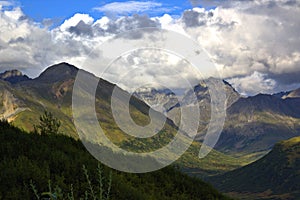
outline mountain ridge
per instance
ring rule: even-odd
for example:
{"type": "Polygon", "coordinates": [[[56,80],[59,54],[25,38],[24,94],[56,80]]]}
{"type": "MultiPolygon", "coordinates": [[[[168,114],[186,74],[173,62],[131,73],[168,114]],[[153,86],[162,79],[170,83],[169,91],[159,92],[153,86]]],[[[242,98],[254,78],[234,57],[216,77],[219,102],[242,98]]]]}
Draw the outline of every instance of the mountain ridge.
{"type": "MultiPolygon", "coordinates": [[[[259,153],[261,155],[270,150],[276,142],[297,136],[299,133],[300,98],[278,98],[278,95],[259,94],[252,97],[242,97],[228,82],[223,81],[227,97],[227,115],[223,132],[215,148],[219,151],[230,155],[237,156],[259,153]]],[[[12,105],[8,111],[3,110],[1,111],[18,125],[30,132],[31,126],[38,118],[34,113],[36,112],[41,113],[42,110],[50,106],[53,112],[57,114],[66,120],[66,124],[65,131],[76,137],[76,131],[73,126],[71,117],[72,113],[71,107],[72,91],[75,78],[79,69],[73,65],[63,62],[46,68],[37,78],[17,83],[11,86],[5,86],[15,95],[10,100],[12,105]],[[20,105],[13,100],[16,97],[22,101],[20,105]],[[22,110],[27,110],[27,114],[23,115],[22,110]],[[24,106],[24,102],[29,102],[29,106],[24,106]],[[22,124],[26,124],[24,128],[22,124]]],[[[205,81],[215,81],[212,78],[201,82],[194,86],[193,90],[185,92],[182,98],[183,106],[187,106],[190,104],[198,103],[201,113],[199,121],[200,125],[198,129],[199,133],[196,137],[197,141],[202,142],[205,135],[210,118],[210,95],[207,87],[205,81]],[[189,97],[190,93],[195,93],[199,102],[192,102],[189,97]]],[[[160,98],[149,96],[158,105],[160,100],[164,100],[164,105],[167,105],[166,114],[174,122],[168,121],[169,125],[173,123],[178,127],[180,120],[180,107],[174,94],[169,91],[149,90],[160,98]]],[[[101,86],[101,92],[99,89],[97,98],[101,99],[102,103],[109,101],[112,89],[116,85],[100,78],[99,83],[101,86]]],[[[149,112],[149,106],[145,104],[143,98],[139,98],[131,98],[131,105],[147,116],[149,112]]],[[[105,103],[106,106],[101,105],[102,109],[109,110],[109,105],[105,103]]],[[[98,116],[105,121],[111,121],[108,117],[98,116]]],[[[150,118],[146,117],[142,121],[147,124],[150,118]]],[[[88,73],[94,77],[92,73],[88,73]]]]}
{"type": "MultiPolygon", "coordinates": [[[[215,147],[218,151],[239,157],[248,154],[256,155],[254,160],[263,155],[271,149],[276,142],[300,135],[300,99],[294,95],[293,98],[283,98],[283,96],[293,92],[276,94],[258,94],[253,96],[245,97],[241,95],[227,82],[223,81],[226,93],[227,105],[227,114],[223,131],[215,147]]],[[[203,141],[210,119],[211,110],[209,89],[204,82],[215,80],[213,78],[201,82],[194,86],[193,90],[188,90],[182,98],[181,104],[178,103],[171,107],[167,111],[167,116],[174,121],[177,126],[180,122],[180,109],[191,104],[198,104],[200,111],[198,134],[195,139],[198,141],[203,141]],[[193,98],[188,97],[195,94],[197,97],[197,101],[193,98]]],[[[165,95],[164,101],[167,101],[167,95],[165,95]]],[[[146,97],[141,99],[147,101],[146,97]]],[[[151,97],[151,93],[146,94],[151,97]]]]}
{"type": "Polygon", "coordinates": [[[247,197],[254,196],[250,199],[296,199],[300,198],[300,137],[296,137],[291,139],[279,142],[274,147],[270,153],[255,162],[243,167],[219,176],[208,178],[217,188],[224,192],[230,193],[238,196],[243,196],[243,193],[250,195],[247,197]]]}
{"type": "Polygon", "coordinates": [[[0,73],[0,79],[4,81],[6,81],[12,84],[19,83],[17,82],[27,81],[31,79],[26,75],[22,75],[24,74],[20,71],[15,69],[11,70],[8,70],[2,73],[0,73]]]}
{"type": "MultiPolygon", "coordinates": [[[[33,125],[39,123],[39,117],[46,110],[53,113],[62,123],[61,132],[67,135],[78,139],[78,135],[73,123],[72,114],[72,93],[74,81],[78,68],[74,67],[65,63],[61,63],[46,69],[41,76],[31,80],[12,85],[7,82],[4,82],[7,88],[4,90],[9,90],[15,98],[22,101],[22,108],[27,109],[17,113],[13,117],[12,123],[17,126],[29,132],[33,130],[33,125]],[[62,70],[54,79],[50,78],[55,75],[56,70],[62,70]]],[[[110,99],[113,89],[116,85],[102,79],[100,79],[96,93],[96,113],[100,124],[108,138],[114,143],[127,150],[136,152],[145,151],[151,151],[165,145],[170,142],[177,130],[177,126],[175,126],[171,120],[167,120],[167,122],[161,131],[153,137],[148,139],[137,139],[123,132],[117,125],[112,115],[110,99]]],[[[199,160],[197,156],[201,143],[195,142],[187,153],[183,155],[183,159],[176,161],[179,165],[185,168],[198,168],[198,173],[203,174],[218,173],[237,168],[245,163],[242,161],[213,150],[211,154],[204,160],[199,160]],[[213,160],[214,165],[210,164],[213,160]]],[[[145,125],[149,123],[149,119],[148,115],[150,107],[138,98],[131,97],[130,102],[130,113],[133,120],[140,125],[145,125]]],[[[120,90],[125,95],[130,95],[126,91],[120,90]]],[[[21,105],[17,105],[16,108],[21,108],[21,105]]],[[[94,74],[88,74],[94,77],[94,74]]],[[[13,97],[10,102],[13,103],[13,97]]]]}

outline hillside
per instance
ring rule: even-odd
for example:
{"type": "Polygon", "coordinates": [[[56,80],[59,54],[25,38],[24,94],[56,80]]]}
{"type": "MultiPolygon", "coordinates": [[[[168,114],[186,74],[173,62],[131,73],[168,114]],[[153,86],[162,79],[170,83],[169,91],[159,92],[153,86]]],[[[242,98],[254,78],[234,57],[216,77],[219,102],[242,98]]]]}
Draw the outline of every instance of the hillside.
{"type": "Polygon", "coordinates": [[[264,94],[260,94],[252,97],[242,98],[235,102],[227,111],[227,116],[225,126],[222,134],[216,146],[216,149],[223,152],[237,155],[240,154],[244,155],[249,154],[262,153],[271,150],[274,145],[278,142],[284,140],[294,137],[299,136],[300,124],[300,111],[299,107],[300,103],[300,98],[286,99],[282,99],[275,96],[264,94]]]}
{"type": "Polygon", "coordinates": [[[211,178],[210,180],[219,190],[248,199],[300,199],[300,137],[296,137],[291,139],[277,143],[271,152],[259,160],[251,164],[223,175],[211,178]]]}
{"type": "MultiPolygon", "coordinates": [[[[48,192],[48,182],[50,181],[53,188],[58,187],[61,189],[64,196],[58,199],[67,199],[67,194],[71,194],[71,187],[73,188],[74,198],[78,199],[85,196],[85,191],[89,191],[87,181],[82,169],[84,164],[88,170],[90,180],[95,190],[100,187],[97,182],[97,161],[88,153],[80,142],[66,136],[60,135],[38,135],[33,133],[29,134],[5,122],[0,121],[0,168],[1,172],[0,177],[0,199],[36,199],[30,186],[30,182],[33,182],[39,194],[43,192],[48,192]]],[[[208,200],[217,199],[221,200],[229,199],[218,192],[209,185],[198,179],[186,176],[171,166],[155,172],[143,174],[133,174],[114,171],[102,165],[103,186],[102,187],[106,193],[108,187],[109,173],[112,172],[112,181],[110,199],[114,200],[129,200],[127,199],[146,200],[158,199],[171,200],[176,199],[180,200],[199,199],[208,200]]],[[[89,200],[92,197],[88,196],[89,200]]]]}
{"type": "MultiPolygon", "coordinates": [[[[297,95],[300,89],[271,95],[265,94],[259,94],[254,96],[246,97],[241,96],[228,82],[223,81],[223,85],[226,92],[227,106],[226,118],[224,128],[218,142],[214,148],[219,151],[232,156],[246,159],[251,162],[266,154],[277,142],[298,136],[300,131],[300,99],[297,95]]],[[[207,130],[211,114],[211,100],[209,90],[206,83],[210,82],[213,83],[216,79],[210,78],[194,86],[193,90],[189,90],[184,93],[181,104],[178,103],[168,109],[166,115],[178,125],[180,121],[180,110],[184,107],[195,104],[199,104],[200,114],[197,141],[202,142],[207,130]],[[194,93],[197,97],[197,103],[192,97],[194,93]]],[[[169,96],[169,92],[164,93],[153,90],[148,90],[144,89],[138,96],[152,106],[156,105],[157,101],[153,102],[153,99],[159,99],[162,103],[167,102],[172,102],[175,96],[169,96]]]]}
{"type": "MultiPolygon", "coordinates": [[[[32,131],[34,125],[39,121],[39,116],[43,114],[44,110],[52,112],[62,123],[61,132],[74,138],[78,138],[72,119],[72,111],[71,107],[72,91],[75,77],[78,71],[76,67],[66,63],[62,63],[47,68],[38,78],[18,83],[12,85],[7,82],[0,82],[0,86],[3,86],[0,92],[7,98],[3,99],[0,108],[5,111],[2,115],[9,116],[9,120],[16,126],[28,131],[32,131]]],[[[100,79],[96,95],[96,108],[98,120],[109,139],[119,146],[130,151],[143,152],[151,151],[160,147],[168,143],[177,131],[177,127],[169,119],[160,133],[149,139],[136,139],[124,133],[117,125],[113,119],[110,102],[110,97],[115,85],[104,80],[100,79]]],[[[201,144],[196,141],[177,163],[179,165],[188,171],[195,170],[202,175],[221,173],[237,168],[246,163],[245,161],[227,156],[220,152],[214,151],[202,160],[198,159],[198,153],[201,144]]],[[[149,123],[148,113],[150,107],[138,99],[133,97],[130,101],[130,109],[131,115],[136,123],[142,125],[149,123]]],[[[124,91],[123,91],[124,95],[130,95],[124,91]]]]}

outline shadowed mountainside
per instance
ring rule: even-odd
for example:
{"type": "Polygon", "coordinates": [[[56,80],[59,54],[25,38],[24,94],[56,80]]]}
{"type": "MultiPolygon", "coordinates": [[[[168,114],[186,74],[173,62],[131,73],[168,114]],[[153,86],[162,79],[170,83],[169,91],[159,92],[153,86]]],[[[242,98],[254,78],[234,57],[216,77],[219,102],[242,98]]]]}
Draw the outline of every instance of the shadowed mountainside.
{"type": "Polygon", "coordinates": [[[226,174],[210,178],[210,181],[219,189],[227,193],[248,199],[300,199],[300,137],[296,137],[291,139],[277,143],[274,147],[271,152],[259,160],[253,163],[239,169],[226,173],[226,174]]]}

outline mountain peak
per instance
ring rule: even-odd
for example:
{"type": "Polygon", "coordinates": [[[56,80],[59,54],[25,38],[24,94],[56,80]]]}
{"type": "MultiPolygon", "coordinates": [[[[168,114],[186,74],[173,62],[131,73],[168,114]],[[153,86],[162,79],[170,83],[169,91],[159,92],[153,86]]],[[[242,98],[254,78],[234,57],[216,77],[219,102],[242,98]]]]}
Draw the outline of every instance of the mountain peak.
{"type": "Polygon", "coordinates": [[[75,78],[77,73],[79,69],[73,65],[70,64],[65,62],[63,62],[49,67],[44,71],[42,72],[38,78],[35,78],[39,81],[44,82],[55,82],[72,78],[75,78]]]}
{"type": "Polygon", "coordinates": [[[22,72],[18,70],[14,69],[12,70],[8,70],[0,74],[0,79],[6,81],[7,81],[13,84],[16,83],[23,81],[29,80],[31,79],[27,76],[22,74],[22,72]]]}
{"type": "Polygon", "coordinates": [[[0,74],[1,79],[5,79],[11,77],[19,76],[23,76],[22,72],[18,70],[14,69],[12,70],[8,70],[0,74]]]}
{"type": "Polygon", "coordinates": [[[292,91],[284,98],[300,98],[300,88],[297,89],[292,91]]]}

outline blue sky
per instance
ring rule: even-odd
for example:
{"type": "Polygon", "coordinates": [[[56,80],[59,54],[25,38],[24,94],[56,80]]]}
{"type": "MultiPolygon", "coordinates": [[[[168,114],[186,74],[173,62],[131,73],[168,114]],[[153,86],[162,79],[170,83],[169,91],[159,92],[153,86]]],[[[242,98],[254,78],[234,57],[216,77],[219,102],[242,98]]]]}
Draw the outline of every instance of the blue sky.
{"type": "MultiPolygon", "coordinates": [[[[76,13],[84,13],[88,14],[96,19],[108,14],[107,12],[94,8],[101,8],[114,2],[129,2],[122,0],[116,1],[82,0],[66,0],[62,1],[56,0],[36,0],[38,1],[30,0],[19,0],[18,3],[21,7],[24,13],[35,21],[39,21],[40,22],[44,19],[52,19],[55,24],[60,24],[66,19],[72,16],[76,13]]],[[[159,16],[167,13],[171,15],[180,15],[183,11],[192,7],[191,3],[186,0],[179,0],[175,1],[169,0],[165,0],[163,1],[138,1],[141,2],[147,2],[150,4],[156,3],[162,5],[155,6],[148,10],[142,11],[136,13],[142,14],[146,13],[151,16],[159,16]]],[[[134,14],[136,11],[125,13],[126,14],[134,14]]]]}

